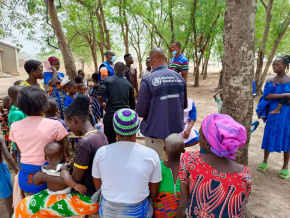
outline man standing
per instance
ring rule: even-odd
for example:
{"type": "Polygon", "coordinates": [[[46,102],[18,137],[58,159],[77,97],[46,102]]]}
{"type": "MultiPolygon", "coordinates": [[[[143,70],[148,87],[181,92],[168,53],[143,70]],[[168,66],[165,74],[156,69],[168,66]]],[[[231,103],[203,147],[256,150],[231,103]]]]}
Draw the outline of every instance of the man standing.
{"type": "Polygon", "coordinates": [[[134,89],[134,93],[136,99],[138,95],[138,88],[137,75],[137,71],[136,67],[132,66],[130,66],[134,63],[133,58],[131,54],[125,54],[124,57],[125,63],[126,61],[126,66],[127,68],[125,72],[125,76],[127,79],[132,85],[134,89]]]}
{"type": "Polygon", "coordinates": [[[182,76],[187,83],[188,72],[189,68],[189,63],[186,57],[182,54],[181,53],[181,43],[179,42],[173,42],[171,46],[171,51],[173,55],[173,57],[170,61],[169,65],[169,69],[174,70],[174,67],[179,66],[183,67],[182,68],[182,76]]]}
{"type": "Polygon", "coordinates": [[[105,52],[106,60],[106,62],[102,63],[99,68],[99,75],[98,79],[100,84],[101,82],[104,78],[109,77],[114,75],[114,63],[116,60],[116,58],[115,53],[109,50],[105,52]]]}
{"type": "Polygon", "coordinates": [[[143,78],[151,73],[152,69],[151,68],[151,62],[149,57],[147,57],[146,60],[146,69],[141,72],[141,77],[143,78]]]}
{"type": "Polygon", "coordinates": [[[153,48],[150,52],[151,65],[153,69],[152,73],[142,79],[139,92],[139,96],[136,110],[139,116],[144,118],[141,124],[141,132],[145,137],[145,146],[152,148],[158,153],[160,160],[164,161],[164,153],[163,149],[164,143],[164,139],[172,133],[179,133],[183,131],[184,125],[184,108],[187,108],[187,96],[186,83],[182,77],[182,76],[173,71],[168,69],[165,65],[165,52],[160,48],[153,48]]]}
{"type": "Polygon", "coordinates": [[[109,144],[116,142],[116,136],[113,125],[113,116],[116,111],[123,108],[128,108],[135,109],[135,105],[134,90],[132,86],[128,80],[124,77],[124,73],[126,66],[121,62],[117,62],[114,67],[115,75],[107,78],[103,79],[97,92],[98,100],[103,109],[106,112],[103,120],[104,126],[104,132],[107,137],[109,144]],[[105,94],[107,97],[107,103],[104,103],[104,98],[105,94]]]}

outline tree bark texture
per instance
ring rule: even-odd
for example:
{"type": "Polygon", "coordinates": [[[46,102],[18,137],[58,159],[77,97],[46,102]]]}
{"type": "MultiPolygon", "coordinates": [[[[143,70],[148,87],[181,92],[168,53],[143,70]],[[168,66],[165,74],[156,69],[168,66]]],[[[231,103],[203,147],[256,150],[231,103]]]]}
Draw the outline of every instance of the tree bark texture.
{"type": "Polygon", "coordinates": [[[257,0],[227,0],[224,21],[224,31],[223,35],[224,45],[223,71],[225,79],[223,89],[223,97],[224,95],[223,105],[221,113],[230,115],[238,122],[246,126],[248,138],[245,145],[239,149],[236,155],[236,162],[243,164],[248,164],[248,148],[250,137],[250,129],[252,120],[253,108],[253,89],[252,84],[254,72],[254,45],[255,23],[255,17],[257,0]]]}
{"type": "Polygon", "coordinates": [[[60,45],[60,48],[63,58],[66,72],[71,80],[72,79],[76,76],[76,67],[71,50],[70,49],[68,42],[62,29],[61,24],[58,18],[56,8],[54,4],[54,0],[43,0],[46,5],[46,1],[48,1],[48,12],[50,17],[51,23],[55,30],[56,36],[60,45]]]}
{"type": "MultiPolygon", "coordinates": [[[[267,7],[265,8],[266,10],[265,27],[263,35],[263,37],[261,45],[258,50],[257,66],[255,76],[256,87],[262,87],[264,80],[263,82],[261,81],[262,75],[263,62],[265,55],[266,48],[269,32],[271,21],[272,16],[271,12],[274,0],[269,0],[267,7]]],[[[257,89],[259,94],[260,89],[257,89]]]]}
{"type": "Polygon", "coordinates": [[[129,26],[126,17],[126,13],[125,8],[126,4],[126,0],[120,0],[119,3],[119,15],[121,20],[120,22],[122,31],[121,35],[122,34],[124,42],[126,53],[127,55],[129,52],[129,26]]]}

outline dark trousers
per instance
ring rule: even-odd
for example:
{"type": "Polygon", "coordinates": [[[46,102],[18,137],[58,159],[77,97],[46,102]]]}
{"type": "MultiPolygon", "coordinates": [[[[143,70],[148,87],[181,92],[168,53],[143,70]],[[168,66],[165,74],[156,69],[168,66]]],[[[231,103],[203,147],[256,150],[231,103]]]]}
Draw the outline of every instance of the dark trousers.
{"type": "Polygon", "coordinates": [[[107,115],[107,112],[104,116],[103,122],[104,126],[104,133],[106,136],[109,143],[109,144],[117,142],[116,141],[116,134],[113,127],[113,119],[114,113],[108,113],[107,115]]]}

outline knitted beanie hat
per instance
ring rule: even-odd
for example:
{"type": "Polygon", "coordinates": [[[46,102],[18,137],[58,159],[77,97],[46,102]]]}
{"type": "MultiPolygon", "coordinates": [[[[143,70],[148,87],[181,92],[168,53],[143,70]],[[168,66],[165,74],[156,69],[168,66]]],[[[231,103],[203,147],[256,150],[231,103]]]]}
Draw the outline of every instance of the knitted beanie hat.
{"type": "Polygon", "coordinates": [[[114,130],[119,134],[125,136],[130,136],[136,134],[138,130],[140,125],[140,121],[138,116],[136,112],[130,109],[120,109],[114,114],[113,123],[114,130]]]}

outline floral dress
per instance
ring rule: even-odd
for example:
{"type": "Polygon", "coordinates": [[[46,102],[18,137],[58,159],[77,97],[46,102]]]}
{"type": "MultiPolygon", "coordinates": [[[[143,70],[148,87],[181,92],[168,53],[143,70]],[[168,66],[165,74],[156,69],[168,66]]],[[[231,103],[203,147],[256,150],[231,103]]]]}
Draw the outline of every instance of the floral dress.
{"type": "Polygon", "coordinates": [[[190,152],[188,151],[183,154],[181,161],[179,174],[179,178],[181,182],[189,185],[190,199],[189,198],[188,211],[190,217],[209,218],[242,218],[242,214],[243,208],[246,204],[250,194],[251,188],[251,174],[249,169],[245,166],[242,172],[232,174],[224,173],[216,170],[204,161],[199,152],[190,152]]]}

